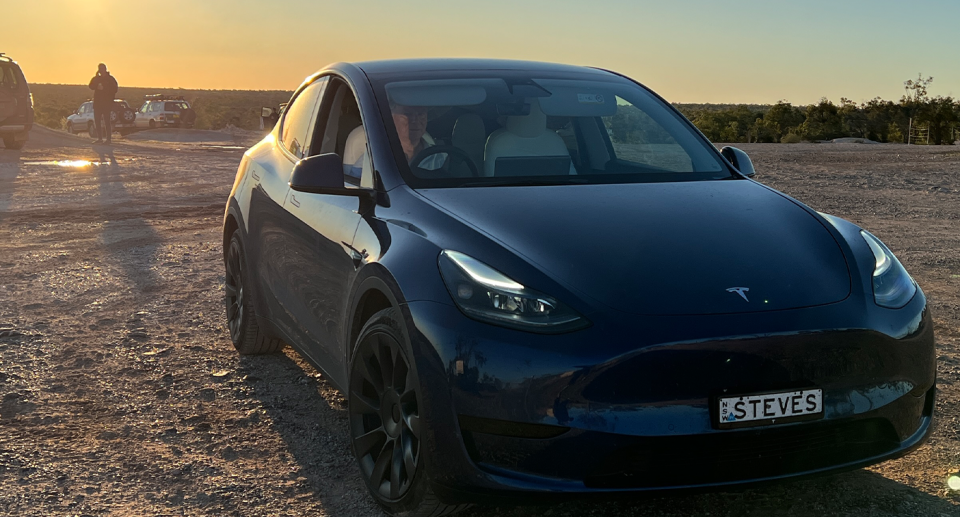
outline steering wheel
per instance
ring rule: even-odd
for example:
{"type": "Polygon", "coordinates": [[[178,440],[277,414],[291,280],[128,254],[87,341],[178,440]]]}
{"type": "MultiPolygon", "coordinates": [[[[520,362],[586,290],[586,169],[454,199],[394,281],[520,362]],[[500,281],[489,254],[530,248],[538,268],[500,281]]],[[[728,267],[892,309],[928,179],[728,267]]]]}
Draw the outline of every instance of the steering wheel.
{"type": "Polygon", "coordinates": [[[438,154],[447,154],[450,159],[450,169],[452,169],[461,163],[466,163],[473,177],[479,177],[480,173],[478,167],[465,151],[453,145],[434,145],[436,146],[427,147],[415,155],[411,162],[411,166],[423,170],[429,170],[418,167],[426,158],[438,154]]]}

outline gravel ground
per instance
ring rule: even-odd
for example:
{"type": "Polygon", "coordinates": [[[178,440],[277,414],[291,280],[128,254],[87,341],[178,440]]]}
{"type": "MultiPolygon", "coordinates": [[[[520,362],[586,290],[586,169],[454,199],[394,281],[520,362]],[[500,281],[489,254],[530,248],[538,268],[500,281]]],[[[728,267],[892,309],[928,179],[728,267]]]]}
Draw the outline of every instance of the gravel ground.
{"type": "MultiPolygon", "coordinates": [[[[268,357],[240,358],[234,352],[224,325],[220,228],[223,209],[241,153],[229,147],[121,144],[102,154],[81,139],[37,128],[23,152],[0,150],[0,513],[15,515],[380,515],[362,485],[348,445],[344,399],[293,351],[268,357]]],[[[918,280],[930,299],[937,333],[939,387],[934,438],[910,456],[860,471],[757,489],[612,501],[594,500],[533,507],[476,507],[463,515],[772,516],[960,516],[960,497],[946,490],[946,475],[960,469],[960,295],[960,148],[841,144],[742,145],[755,161],[760,180],[822,210],[864,225],[886,242],[918,280]]]]}

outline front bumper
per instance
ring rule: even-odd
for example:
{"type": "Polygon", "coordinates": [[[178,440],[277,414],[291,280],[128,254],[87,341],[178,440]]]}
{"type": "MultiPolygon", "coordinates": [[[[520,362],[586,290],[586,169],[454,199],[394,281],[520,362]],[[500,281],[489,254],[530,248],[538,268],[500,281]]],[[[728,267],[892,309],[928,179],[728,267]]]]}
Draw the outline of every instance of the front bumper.
{"type": "Polygon", "coordinates": [[[854,300],[828,306],[766,314],[627,319],[613,322],[594,317],[592,328],[554,337],[495,328],[466,318],[454,307],[432,302],[410,302],[408,325],[424,392],[432,459],[444,467],[429,469],[438,489],[452,500],[481,500],[491,494],[503,496],[567,493],[574,494],[698,488],[757,483],[861,467],[902,455],[919,446],[930,433],[935,389],[935,361],[932,325],[922,292],[898,311],[867,307],[854,300]],[[719,430],[715,413],[716,397],[807,388],[822,388],[825,412],[821,420],[733,430],[719,430]]]}

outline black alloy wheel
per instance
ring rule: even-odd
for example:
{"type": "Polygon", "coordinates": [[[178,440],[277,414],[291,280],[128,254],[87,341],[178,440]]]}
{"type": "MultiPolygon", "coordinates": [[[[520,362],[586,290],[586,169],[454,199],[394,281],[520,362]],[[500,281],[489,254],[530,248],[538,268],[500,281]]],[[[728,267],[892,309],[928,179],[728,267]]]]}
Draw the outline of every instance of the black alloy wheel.
{"type": "Polygon", "coordinates": [[[234,343],[240,341],[244,320],[244,294],[240,244],[238,239],[232,239],[227,257],[225,284],[225,299],[227,320],[231,338],[234,343]]]}
{"type": "Polygon", "coordinates": [[[285,346],[283,342],[261,330],[258,324],[251,291],[249,285],[243,248],[239,230],[232,235],[225,259],[225,305],[228,327],[231,339],[238,352],[243,355],[264,354],[277,352],[285,346]]]}
{"type": "Polygon", "coordinates": [[[408,493],[417,476],[421,457],[421,430],[417,391],[418,382],[398,339],[403,339],[387,326],[379,326],[362,335],[351,368],[349,400],[349,415],[354,450],[369,488],[382,502],[396,502],[408,493]]]}
{"type": "Polygon", "coordinates": [[[370,318],[360,332],[351,362],[347,398],[352,447],[366,485],[376,501],[387,514],[408,517],[436,517],[447,516],[467,508],[471,504],[449,504],[440,500],[433,491],[426,467],[428,448],[424,445],[425,435],[419,382],[402,328],[401,317],[395,308],[380,310],[370,318]]]}

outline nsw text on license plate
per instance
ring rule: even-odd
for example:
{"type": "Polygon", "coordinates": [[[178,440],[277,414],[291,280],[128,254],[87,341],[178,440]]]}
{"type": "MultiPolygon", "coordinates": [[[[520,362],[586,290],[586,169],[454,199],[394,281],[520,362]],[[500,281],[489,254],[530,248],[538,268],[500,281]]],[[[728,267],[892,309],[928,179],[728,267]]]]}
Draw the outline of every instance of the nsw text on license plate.
{"type": "Polygon", "coordinates": [[[721,397],[718,402],[718,418],[720,427],[736,427],[740,424],[758,425],[816,418],[821,417],[823,412],[822,389],[809,389],[795,391],[726,397],[721,397]]]}

